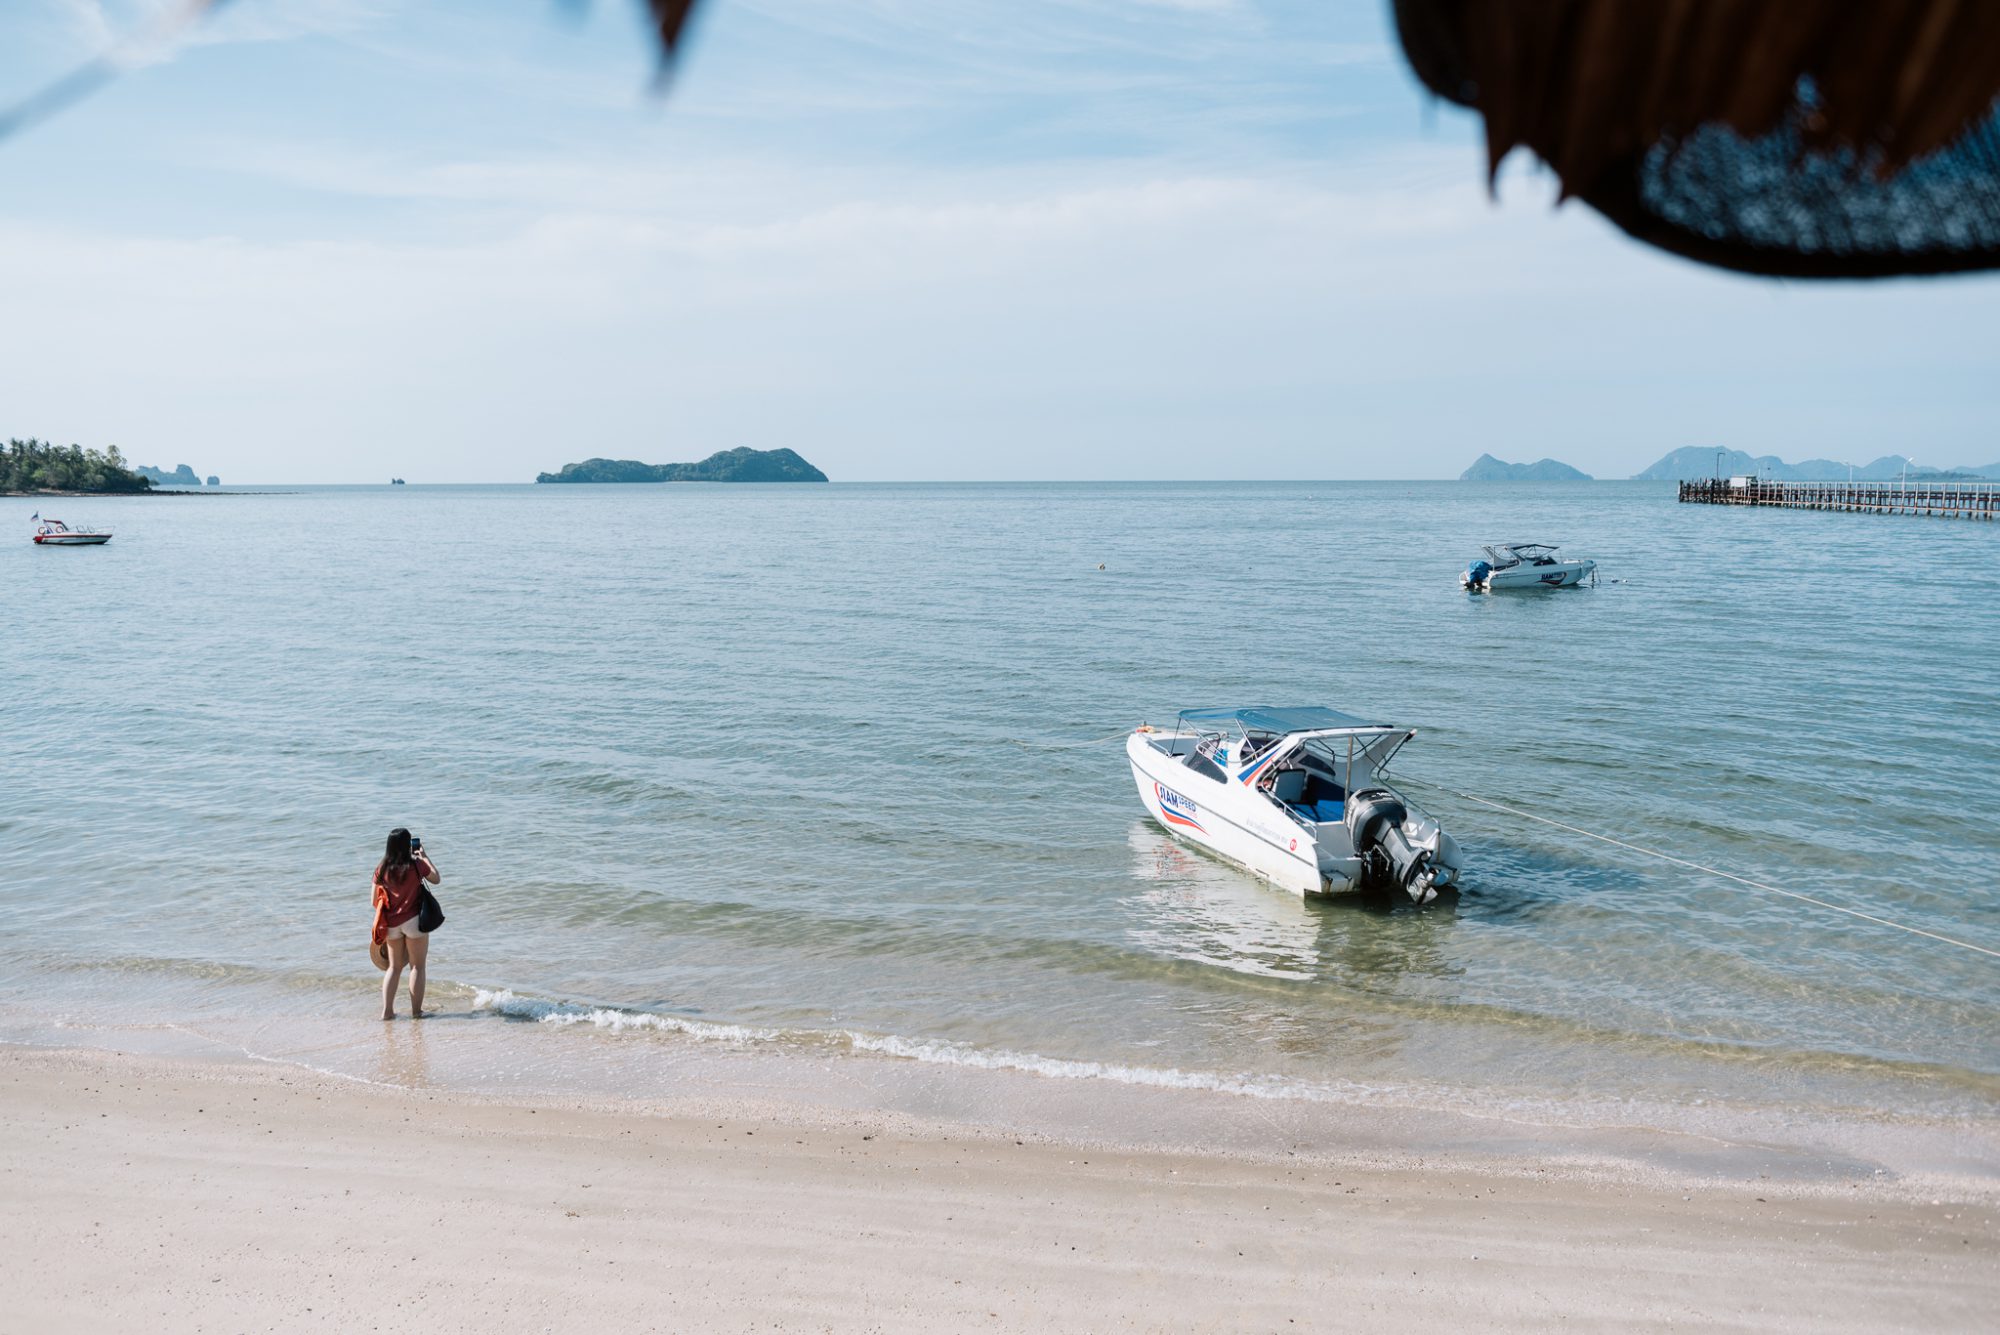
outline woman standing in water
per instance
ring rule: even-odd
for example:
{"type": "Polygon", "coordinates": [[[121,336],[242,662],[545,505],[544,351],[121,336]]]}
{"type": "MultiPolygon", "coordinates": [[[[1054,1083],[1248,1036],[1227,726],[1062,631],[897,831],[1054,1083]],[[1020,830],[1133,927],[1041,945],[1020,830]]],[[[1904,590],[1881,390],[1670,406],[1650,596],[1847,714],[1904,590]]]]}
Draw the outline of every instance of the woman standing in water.
{"type": "Polygon", "coordinates": [[[373,876],[373,903],[377,911],[372,940],[387,947],[388,965],[383,981],[382,1020],[394,1020],[394,996],[406,962],[411,970],[410,998],[413,1018],[423,1018],[428,936],[419,929],[419,897],[423,882],[440,883],[441,876],[407,828],[398,827],[389,833],[385,853],[373,876]]]}

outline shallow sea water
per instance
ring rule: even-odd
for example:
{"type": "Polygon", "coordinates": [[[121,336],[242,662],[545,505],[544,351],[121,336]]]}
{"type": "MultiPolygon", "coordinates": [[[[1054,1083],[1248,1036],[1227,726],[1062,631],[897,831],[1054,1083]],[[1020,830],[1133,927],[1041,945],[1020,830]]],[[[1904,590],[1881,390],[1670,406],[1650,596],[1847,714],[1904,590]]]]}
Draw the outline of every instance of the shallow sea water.
{"type": "Polygon", "coordinates": [[[0,645],[0,1039],[140,1046],[193,1043],[402,1083],[660,1096],[702,1081],[1015,1121],[1155,1119],[1178,1093],[1212,1139],[1237,1122],[1310,1138],[1316,1117],[1459,1115],[1574,1128],[1634,1124],[1763,1144],[1795,1140],[1875,1163],[1912,1144],[1922,1165],[2000,1177],[2000,963],[1474,806],[1424,780],[1885,917],[2000,949],[2000,531],[1989,524],[1682,507],[1662,484],[1293,484],[330,488],[260,495],[0,502],[9,632],[0,645]],[[1188,706],[1322,703],[1418,726],[1395,771],[1465,847],[1465,889],[1426,910],[1384,899],[1305,903],[1171,840],[1144,819],[1115,732],[1188,706]],[[448,1025],[384,1034],[364,953],[368,873],[394,823],[420,832],[446,875],[434,967],[448,1025]],[[1481,540],[1543,539],[1601,560],[1604,584],[1561,593],[1468,597],[1454,577],[1481,540]],[[117,528],[106,549],[38,551],[24,540],[33,509],[117,528]]]}

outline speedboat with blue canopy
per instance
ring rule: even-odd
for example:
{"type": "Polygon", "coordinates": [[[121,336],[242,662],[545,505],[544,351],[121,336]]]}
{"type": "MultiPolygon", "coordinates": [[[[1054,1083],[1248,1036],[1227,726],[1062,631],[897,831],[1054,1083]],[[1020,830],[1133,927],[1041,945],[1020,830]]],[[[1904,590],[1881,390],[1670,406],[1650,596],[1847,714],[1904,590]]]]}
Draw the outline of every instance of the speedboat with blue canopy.
{"type": "Polygon", "coordinates": [[[1471,562],[1461,576],[1461,586],[1471,592],[1489,592],[1512,589],[1574,587],[1589,579],[1594,580],[1597,563],[1591,559],[1563,560],[1556,546],[1537,543],[1497,543],[1484,546],[1485,557],[1471,562]]]}
{"type": "Polygon", "coordinates": [[[1415,735],[1415,730],[1315,706],[1183,710],[1172,730],[1143,726],[1127,738],[1128,757],[1143,804],[1169,833],[1224,857],[1302,896],[1329,895],[1384,885],[1400,888],[1421,905],[1458,879],[1460,849],[1438,822],[1390,786],[1383,773],[1392,757],[1415,735]]]}

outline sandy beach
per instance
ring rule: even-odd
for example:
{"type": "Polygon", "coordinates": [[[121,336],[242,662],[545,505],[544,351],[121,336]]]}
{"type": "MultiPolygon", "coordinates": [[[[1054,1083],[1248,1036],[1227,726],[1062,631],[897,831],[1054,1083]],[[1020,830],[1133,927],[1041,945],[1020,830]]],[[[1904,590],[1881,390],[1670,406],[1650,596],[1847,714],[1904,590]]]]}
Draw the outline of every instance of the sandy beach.
{"type": "Polygon", "coordinates": [[[1762,1330],[1977,1329],[2000,1299],[2000,1221],[1990,1201],[1903,1199],[1892,1188],[1800,1189],[1575,1180],[1447,1162],[1395,1169],[1314,1162],[1096,1150],[802,1109],[593,1107],[396,1090],[265,1064],[221,1064],[11,1046],[0,1049],[6,1231],[0,1276],[10,1329],[208,1331],[411,1328],[439,1331],[650,1330],[1004,1330],[1581,1329],[1703,1323],[1762,1330]]]}

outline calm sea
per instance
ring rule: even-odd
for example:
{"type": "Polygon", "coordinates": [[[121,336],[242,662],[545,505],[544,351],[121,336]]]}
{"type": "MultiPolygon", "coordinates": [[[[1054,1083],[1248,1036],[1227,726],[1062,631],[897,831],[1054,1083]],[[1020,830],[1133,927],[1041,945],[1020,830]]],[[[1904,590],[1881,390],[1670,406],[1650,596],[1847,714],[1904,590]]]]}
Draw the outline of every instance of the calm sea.
{"type": "Polygon", "coordinates": [[[1281,1116],[1295,1139],[1330,1119],[1468,1116],[1537,1127],[1642,1126],[1734,1144],[1795,1142],[1867,1162],[2000,1176],[2000,963],[1489,810],[1415,783],[1421,779],[1925,929],[2000,949],[2000,529],[1971,523],[1682,507],[1668,484],[1282,484],[326,488],[283,494],[2,502],[0,657],[0,1039],[139,1047],[205,1046],[398,1082],[659,1096],[731,1081],[960,1115],[1133,1107],[1134,1091],[1200,1099],[1208,1128],[1281,1116]],[[1171,840],[1143,819],[1116,732],[1193,705],[1322,703],[1419,727],[1396,768],[1465,848],[1464,891],[1423,911],[1393,901],[1304,903],[1171,840]],[[392,824],[419,832],[445,873],[434,1025],[383,1028],[364,951],[369,873],[392,824]],[[1598,588],[1470,598],[1454,578],[1480,541],[1542,539],[1602,562],[1598,588]],[[117,528],[105,549],[37,550],[26,541],[33,509],[117,528]]]}

